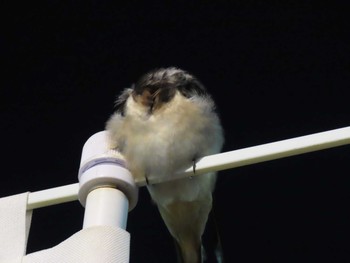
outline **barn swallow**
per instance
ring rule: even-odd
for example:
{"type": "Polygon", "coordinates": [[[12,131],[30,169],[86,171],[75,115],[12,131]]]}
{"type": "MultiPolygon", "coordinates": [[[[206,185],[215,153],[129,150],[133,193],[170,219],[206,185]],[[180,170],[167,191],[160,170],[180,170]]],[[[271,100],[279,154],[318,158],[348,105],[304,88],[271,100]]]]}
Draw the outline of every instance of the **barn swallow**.
{"type": "Polygon", "coordinates": [[[145,74],[130,88],[124,89],[117,99],[116,104],[117,109],[107,122],[106,127],[110,135],[110,147],[121,152],[126,160],[128,168],[136,180],[144,180],[148,182],[155,178],[166,178],[170,180],[157,184],[148,184],[147,188],[176,244],[178,255],[178,262],[187,263],[197,263],[204,262],[205,254],[201,240],[212,206],[212,193],[214,189],[216,180],[216,173],[211,173],[179,179],[171,180],[177,172],[182,171],[192,166],[195,172],[194,162],[204,156],[220,152],[224,142],[223,129],[216,110],[216,106],[212,98],[206,89],[197,78],[185,71],[174,67],[157,69],[145,74]]]}

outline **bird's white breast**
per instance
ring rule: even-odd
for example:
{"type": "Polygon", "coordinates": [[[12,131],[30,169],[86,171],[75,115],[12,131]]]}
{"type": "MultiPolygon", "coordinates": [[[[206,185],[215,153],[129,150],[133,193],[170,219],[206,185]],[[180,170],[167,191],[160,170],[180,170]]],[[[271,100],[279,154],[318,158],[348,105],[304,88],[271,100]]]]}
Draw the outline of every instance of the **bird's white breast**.
{"type": "MultiPolygon", "coordinates": [[[[173,99],[155,112],[151,114],[141,105],[136,103],[130,95],[126,103],[126,113],[124,117],[117,114],[113,115],[107,124],[107,129],[110,130],[112,142],[116,143],[116,147],[121,146],[122,152],[127,161],[130,170],[135,178],[151,177],[171,177],[176,171],[185,169],[192,165],[192,160],[206,155],[216,153],[220,151],[222,146],[223,140],[222,132],[218,117],[213,111],[213,102],[208,98],[195,97],[191,99],[185,98],[178,91],[173,99]]],[[[173,198],[177,191],[180,198],[180,192],[187,193],[186,199],[191,199],[197,197],[202,187],[208,187],[215,182],[215,175],[204,175],[197,178],[173,181],[165,184],[148,187],[154,199],[159,192],[163,195],[168,193],[173,198]]]]}

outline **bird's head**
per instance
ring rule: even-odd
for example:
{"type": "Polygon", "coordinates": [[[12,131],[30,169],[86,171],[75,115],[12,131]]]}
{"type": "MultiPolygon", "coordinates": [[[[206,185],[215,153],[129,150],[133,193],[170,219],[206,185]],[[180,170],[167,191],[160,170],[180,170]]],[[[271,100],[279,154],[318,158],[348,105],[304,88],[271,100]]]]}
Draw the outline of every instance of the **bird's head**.
{"type": "Polygon", "coordinates": [[[151,114],[159,109],[164,105],[172,100],[178,91],[183,97],[189,98],[193,96],[206,94],[206,91],[203,85],[194,77],[183,70],[171,67],[173,68],[163,68],[152,71],[142,76],[135,84],[131,95],[135,102],[141,104],[148,109],[149,113],[151,114]]]}

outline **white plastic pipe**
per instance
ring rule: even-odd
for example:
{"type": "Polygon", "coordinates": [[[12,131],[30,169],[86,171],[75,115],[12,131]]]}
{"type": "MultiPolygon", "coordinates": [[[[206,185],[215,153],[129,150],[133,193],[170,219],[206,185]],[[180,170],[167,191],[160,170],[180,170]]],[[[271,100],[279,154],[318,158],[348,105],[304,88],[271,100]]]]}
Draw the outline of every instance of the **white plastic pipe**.
{"type": "Polygon", "coordinates": [[[101,131],[91,136],[85,143],[83,148],[79,173],[79,199],[82,205],[85,206],[86,200],[89,193],[93,190],[99,188],[105,188],[106,186],[118,189],[125,194],[129,201],[129,209],[132,210],[136,205],[138,197],[138,189],[132,176],[125,166],[125,162],[121,154],[109,148],[108,143],[108,131],[101,131]]]}
{"type": "MultiPolygon", "coordinates": [[[[327,131],[280,141],[242,149],[213,155],[204,157],[196,163],[196,175],[214,171],[229,169],[242,166],[301,154],[330,148],[348,144],[350,144],[350,127],[343,128],[327,131]]],[[[36,192],[30,193],[28,201],[28,209],[32,209],[56,204],[71,201],[77,200],[78,189],[78,184],[63,186],[36,192]]],[[[186,171],[178,173],[177,178],[193,176],[193,168],[189,167],[186,171]]],[[[148,183],[159,183],[170,179],[164,177],[160,180],[153,180],[148,183]]],[[[145,185],[146,181],[139,181],[135,183],[139,186],[145,185]]]]}
{"type": "Polygon", "coordinates": [[[79,183],[72,184],[58,187],[57,187],[39,191],[33,192],[29,194],[28,199],[27,210],[30,210],[43,207],[64,203],[72,201],[76,201],[78,197],[77,196],[79,189],[79,183]]]}
{"type": "MultiPolygon", "coordinates": [[[[196,164],[196,171],[195,175],[198,175],[210,172],[224,170],[277,159],[293,156],[316,151],[335,147],[343,145],[350,144],[350,127],[346,127],[299,137],[260,145],[232,151],[217,154],[204,157],[198,162],[196,164]]],[[[195,176],[194,175],[192,166],[185,171],[179,172],[177,176],[173,176],[171,179],[195,176]]],[[[150,185],[163,182],[170,179],[164,178],[159,178],[157,179],[149,180],[150,185]]],[[[137,186],[145,185],[146,181],[137,181],[137,186]]]]}
{"type": "Polygon", "coordinates": [[[120,191],[114,188],[99,188],[90,192],[87,197],[85,208],[83,227],[84,229],[89,227],[96,226],[115,226],[126,230],[128,210],[129,209],[128,204],[129,203],[127,197],[120,191]]]}
{"type": "Polygon", "coordinates": [[[88,228],[94,226],[112,226],[126,229],[128,210],[133,208],[137,204],[138,191],[138,187],[136,186],[132,176],[125,166],[125,162],[120,154],[112,150],[108,146],[108,131],[103,131],[95,134],[88,139],[84,145],[82,153],[81,162],[79,172],[79,191],[78,195],[81,203],[85,208],[83,228],[88,228]]]}

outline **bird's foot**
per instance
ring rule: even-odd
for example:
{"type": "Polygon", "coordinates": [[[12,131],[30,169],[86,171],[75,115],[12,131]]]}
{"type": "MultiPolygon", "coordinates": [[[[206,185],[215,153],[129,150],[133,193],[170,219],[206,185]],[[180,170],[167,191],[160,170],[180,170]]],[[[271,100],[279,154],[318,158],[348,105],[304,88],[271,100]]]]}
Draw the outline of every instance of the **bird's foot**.
{"type": "Polygon", "coordinates": [[[148,177],[146,174],[145,177],[146,185],[149,186],[149,182],[148,177]]]}
{"type": "MultiPolygon", "coordinates": [[[[192,160],[192,163],[193,175],[197,174],[196,173],[196,162],[197,158],[195,156],[192,160]]],[[[188,178],[192,179],[194,177],[192,175],[188,178]]]]}
{"type": "Polygon", "coordinates": [[[194,158],[192,159],[193,169],[193,174],[197,173],[196,172],[196,158],[194,158]]]}

